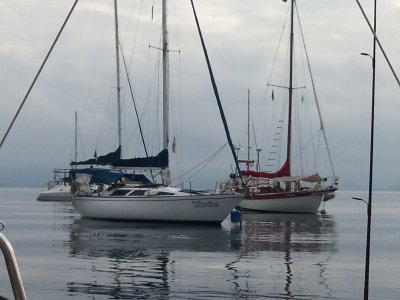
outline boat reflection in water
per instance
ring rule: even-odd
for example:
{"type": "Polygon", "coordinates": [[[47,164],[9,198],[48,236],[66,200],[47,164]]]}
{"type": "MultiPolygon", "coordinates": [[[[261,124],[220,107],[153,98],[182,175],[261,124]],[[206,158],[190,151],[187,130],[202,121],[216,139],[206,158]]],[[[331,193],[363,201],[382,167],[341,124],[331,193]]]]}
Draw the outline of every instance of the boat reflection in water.
{"type": "Polygon", "coordinates": [[[331,292],[325,275],[327,266],[334,253],[337,252],[337,239],[336,224],[333,217],[328,215],[298,214],[269,214],[249,213],[244,215],[243,228],[241,235],[241,244],[240,257],[232,265],[236,265],[237,270],[242,268],[243,258],[252,258],[252,263],[246,267],[249,271],[253,268],[259,269],[263,267],[268,269],[262,278],[256,278],[252,285],[262,284],[266,286],[263,296],[270,297],[276,297],[284,299],[298,299],[299,295],[311,299],[329,298],[331,292]],[[263,265],[257,267],[257,263],[263,265]]]}
{"type": "Polygon", "coordinates": [[[86,276],[69,282],[67,288],[69,293],[91,295],[99,299],[146,299],[185,299],[189,298],[206,299],[214,298],[225,299],[259,296],[264,297],[283,297],[289,299],[302,295],[313,298],[313,294],[328,297],[330,293],[328,281],[325,277],[326,268],[332,255],[337,251],[336,232],[336,223],[331,216],[310,215],[260,214],[244,214],[242,228],[225,220],[220,227],[188,224],[184,226],[171,223],[131,223],[81,219],[75,220],[71,227],[70,236],[70,253],[74,267],[84,268],[86,276]]]}

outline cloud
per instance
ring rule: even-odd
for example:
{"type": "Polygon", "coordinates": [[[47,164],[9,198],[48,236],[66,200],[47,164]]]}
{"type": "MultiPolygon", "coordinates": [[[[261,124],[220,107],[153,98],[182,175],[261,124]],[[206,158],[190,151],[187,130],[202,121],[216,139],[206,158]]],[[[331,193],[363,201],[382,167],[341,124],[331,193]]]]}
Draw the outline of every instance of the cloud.
{"type": "MultiPolygon", "coordinates": [[[[0,178],[3,185],[41,185],[50,179],[52,168],[65,167],[74,155],[74,112],[78,110],[79,124],[79,156],[88,159],[96,148],[98,153],[114,150],[116,144],[115,47],[113,1],[88,1],[79,3],[44,70],[0,153],[0,178]],[[24,173],[30,176],[16,176],[24,173]]],[[[372,53],[372,36],[356,4],[343,0],[333,2],[305,0],[297,3],[316,83],[325,125],[337,174],[346,189],[366,188],[368,179],[370,110],[371,98],[371,69],[368,57],[360,56],[360,52],[372,53]]],[[[195,3],[233,140],[237,144],[246,145],[247,89],[251,90],[252,109],[260,114],[269,96],[266,87],[284,20],[288,13],[288,2],[251,0],[246,2],[218,1],[203,1],[195,3]]],[[[189,168],[209,155],[225,143],[225,139],[190,6],[187,1],[171,1],[169,9],[170,48],[182,52],[170,52],[172,121],[171,131],[182,146],[182,168],[189,168]]],[[[5,131],[73,2],[71,1],[27,1],[17,0],[0,4],[0,61],[2,68],[0,75],[0,134],[5,131]]],[[[160,100],[161,86],[160,51],[149,46],[160,47],[160,8],[152,3],[119,1],[119,23],[121,41],[133,85],[133,90],[151,154],[156,154],[160,146],[160,100]]],[[[398,119],[395,112],[399,110],[398,88],[381,54],[377,54],[376,118],[376,185],[381,188],[392,186],[397,173],[398,155],[398,119]]],[[[395,69],[400,70],[400,43],[393,37],[399,36],[398,17],[400,8],[396,0],[378,9],[378,33],[395,69]]],[[[143,154],[143,147],[140,143],[137,122],[122,66],[123,122],[123,136],[127,154],[134,156],[143,154]]],[[[215,180],[227,177],[233,163],[227,148],[193,180],[214,185],[215,180]]],[[[364,5],[370,17],[372,7],[369,2],[364,5]]]]}

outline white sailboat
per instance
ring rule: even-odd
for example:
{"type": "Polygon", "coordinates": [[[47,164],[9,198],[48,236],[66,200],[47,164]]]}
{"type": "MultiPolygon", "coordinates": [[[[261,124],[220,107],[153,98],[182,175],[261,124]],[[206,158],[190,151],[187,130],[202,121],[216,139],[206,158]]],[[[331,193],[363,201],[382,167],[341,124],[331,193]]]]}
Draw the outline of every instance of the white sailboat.
{"type": "MultiPolygon", "coordinates": [[[[291,213],[316,213],[319,209],[322,202],[333,198],[337,187],[338,180],[334,173],[332,164],[330,158],[329,148],[327,148],[330,163],[331,163],[333,176],[329,178],[322,178],[318,173],[293,175],[292,172],[292,165],[293,159],[299,159],[292,152],[292,146],[293,140],[292,136],[293,118],[292,113],[294,102],[293,98],[294,90],[299,89],[293,85],[293,49],[294,35],[293,26],[294,20],[295,0],[291,0],[290,15],[290,34],[289,49],[290,56],[289,71],[289,86],[274,86],[288,91],[287,118],[286,156],[284,161],[279,170],[272,172],[261,172],[259,169],[259,158],[257,161],[257,166],[256,170],[251,170],[249,165],[253,162],[248,154],[247,160],[241,160],[247,165],[247,169],[242,171],[243,185],[239,186],[235,175],[231,175],[231,179],[226,186],[227,189],[240,190],[246,194],[240,204],[243,209],[270,212],[291,213]]],[[[327,147],[328,146],[321,117],[318,106],[318,102],[316,102],[318,111],[320,126],[327,147]]],[[[257,148],[257,155],[260,154],[261,148],[257,148]]],[[[313,81],[311,71],[310,73],[312,85],[313,81]]],[[[278,128],[284,128],[281,123],[278,128]]],[[[279,140],[275,135],[274,139],[279,140]]],[[[278,150],[275,148],[273,153],[278,150]]]]}
{"type": "Polygon", "coordinates": [[[38,201],[58,201],[65,202],[72,201],[72,195],[70,191],[70,187],[69,174],[70,169],[53,169],[53,180],[49,181],[46,185],[46,189],[39,194],[37,198],[38,201]]]}
{"type": "MultiPolygon", "coordinates": [[[[45,190],[41,191],[37,198],[38,201],[54,201],[67,202],[72,201],[72,195],[70,191],[71,187],[70,186],[71,181],[70,178],[70,169],[53,169],[53,180],[47,182],[45,190]]],[[[75,162],[77,159],[77,125],[78,119],[77,112],[75,112],[75,162]]]]}
{"type": "Polygon", "coordinates": [[[167,10],[166,0],[162,0],[162,4],[163,84],[163,149],[157,156],[143,158],[123,159],[113,163],[113,167],[146,170],[161,170],[162,184],[153,184],[145,176],[134,174],[130,175],[122,174],[107,190],[92,194],[89,185],[93,180],[93,174],[77,173],[74,188],[75,192],[72,203],[75,210],[84,218],[141,221],[163,221],[209,223],[221,223],[240,201],[244,196],[232,191],[220,191],[206,192],[180,189],[171,186],[168,157],[169,139],[169,80],[168,63],[167,10]]]}
{"type": "MultiPolygon", "coordinates": [[[[77,130],[78,119],[77,112],[75,112],[75,154],[74,161],[70,162],[71,168],[67,169],[57,169],[53,170],[53,179],[46,184],[46,189],[39,194],[37,198],[38,201],[64,201],[62,202],[72,201],[73,196],[71,192],[71,185],[70,187],[71,179],[70,172],[75,170],[75,167],[85,165],[85,166],[100,165],[110,165],[112,162],[121,158],[122,147],[121,108],[121,96],[120,73],[119,44],[119,35],[117,11],[117,0],[114,0],[114,4],[115,20],[116,60],[117,108],[118,146],[116,150],[105,155],[97,157],[95,153],[95,157],[87,160],[81,161],[77,161],[77,139],[78,135],[77,130]],[[60,175],[64,175],[61,178],[60,175]]],[[[97,187],[93,189],[97,191],[97,187]]]]}

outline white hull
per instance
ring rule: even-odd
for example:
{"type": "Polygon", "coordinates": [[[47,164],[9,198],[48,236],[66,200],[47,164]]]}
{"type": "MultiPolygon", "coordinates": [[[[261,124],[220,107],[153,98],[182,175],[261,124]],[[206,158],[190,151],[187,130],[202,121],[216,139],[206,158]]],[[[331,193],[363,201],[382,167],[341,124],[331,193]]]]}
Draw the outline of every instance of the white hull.
{"type": "Polygon", "coordinates": [[[244,195],[236,194],[223,194],[201,195],[195,195],[173,196],[113,197],[109,196],[74,196],[72,204],[75,210],[84,218],[141,221],[160,221],[183,222],[210,223],[221,223],[241,200],[244,195]]]}
{"type": "Polygon", "coordinates": [[[41,192],[37,198],[38,201],[58,201],[63,202],[68,201],[72,201],[72,195],[70,191],[70,186],[68,185],[56,185],[47,190],[41,192]]]}
{"type": "Polygon", "coordinates": [[[247,196],[241,201],[240,206],[244,209],[262,211],[268,212],[291,213],[316,213],[320,207],[324,194],[320,192],[309,193],[297,192],[288,192],[286,193],[274,193],[258,194],[251,196],[247,196]]]}

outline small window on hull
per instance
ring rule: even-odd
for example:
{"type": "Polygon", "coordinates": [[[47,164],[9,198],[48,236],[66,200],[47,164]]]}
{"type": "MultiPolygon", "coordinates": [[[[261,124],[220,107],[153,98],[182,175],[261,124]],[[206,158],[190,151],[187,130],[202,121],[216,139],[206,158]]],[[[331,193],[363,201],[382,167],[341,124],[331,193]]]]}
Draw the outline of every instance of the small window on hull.
{"type": "Polygon", "coordinates": [[[129,193],[131,191],[129,190],[115,190],[114,192],[109,195],[112,196],[123,196],[129,193]]]}
{"type": "Polygon", "coordinates": [[[143,196],[146,192],[146,190],[135,190],[131,192],[130,195],[137,196],[143,196]]]}

